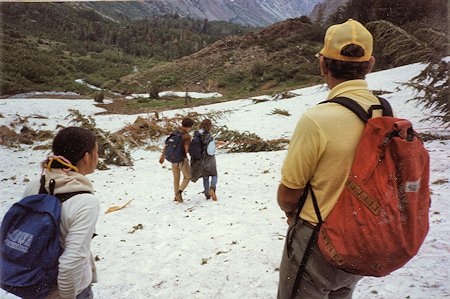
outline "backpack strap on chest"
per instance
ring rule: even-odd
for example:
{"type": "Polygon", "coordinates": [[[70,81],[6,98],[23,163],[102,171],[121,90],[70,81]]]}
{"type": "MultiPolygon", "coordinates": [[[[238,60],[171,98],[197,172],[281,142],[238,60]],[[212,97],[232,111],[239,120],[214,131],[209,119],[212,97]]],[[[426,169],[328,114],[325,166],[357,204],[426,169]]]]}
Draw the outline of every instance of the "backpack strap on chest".
{"type": "Polygon", "coordinates": [[[383,98],[378,97],[380,104],[370,106],[370,107],[367,113],[355,100],[345,97],[337,97],[323,102],[319,104],[326,103],[331,103],[329,102],[337,103],[347,108],[357,115],[365,124],[370,118],[374,117],[373,116],[373,110],[383,110],[383,116],[393,116],[393,112],[391,107],[388,101],[383,98]]]}

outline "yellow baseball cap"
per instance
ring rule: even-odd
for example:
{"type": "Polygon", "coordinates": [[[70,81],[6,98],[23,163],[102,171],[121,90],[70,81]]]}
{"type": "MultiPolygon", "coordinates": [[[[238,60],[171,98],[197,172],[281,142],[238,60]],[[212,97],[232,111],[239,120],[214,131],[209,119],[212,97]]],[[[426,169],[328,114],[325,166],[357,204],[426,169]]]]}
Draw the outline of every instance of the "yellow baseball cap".
{"type": "Polygon", "coordinates": [[[319,53],[320,54],[327,58],[336,60],[354,62],[362,62],[367,61],[372,57],[373,43],[373,38],[371,33],[360,23],[352,19],[350,19],[344,23],[330,26],[326,32],[324,40],[324,46],[319,53]],[[364,57],[352,57],[341,55],[341,50],[346,46],[352,44],[361,46],[364,50],[364,57]]]}

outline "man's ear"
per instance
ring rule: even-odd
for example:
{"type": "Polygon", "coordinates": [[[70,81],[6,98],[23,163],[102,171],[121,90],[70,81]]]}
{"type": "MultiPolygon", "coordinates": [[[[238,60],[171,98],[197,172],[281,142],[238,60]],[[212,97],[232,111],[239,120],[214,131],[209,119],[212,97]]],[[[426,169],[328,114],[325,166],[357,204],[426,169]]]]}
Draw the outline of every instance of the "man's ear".
{"type": "Polygon", "coordinates": [[[319,56],[319,63],[321,75],[324,76],[328,73],[328,70],[325,64],[325,61],[323,56],[319,56]]]}
{"type": "Polygon", "coordinates": [[[89,159],[90,153],[89,152],[85,152],[82,158],[83,162],[87,163],[89,159]]]}
{"type": "Polygon", "coordinates": [[[370,60],[369,61],[369,65],[367,73],[370,73],[372,70],[374,66],[376,61],[374,56],[371,56],[370,60]]]}

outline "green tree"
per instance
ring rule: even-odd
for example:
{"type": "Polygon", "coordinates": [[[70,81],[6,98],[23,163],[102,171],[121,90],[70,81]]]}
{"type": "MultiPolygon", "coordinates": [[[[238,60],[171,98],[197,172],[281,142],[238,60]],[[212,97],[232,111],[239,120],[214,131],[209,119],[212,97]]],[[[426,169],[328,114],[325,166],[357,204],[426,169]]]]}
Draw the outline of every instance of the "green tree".
{"type": "Polygon", "coordinates": [[[151,84],[150,82],[149,95],[150,99],[158,99],[160,98],[159,93],[161,90],[161,89],[160,85],[156,82],[152,82],[151,84]]]}
{"type": "Polygon", "coordinates": [[[103,103],[104,99],[104,92],[102,89],[100,92],[96,93],[94,98],[95,102],[99,103],[103,103]]]}
{"type": "Polygon", "coordinates": [[[450,82],[448,74],[448,62],[441,59],[433,59],[428,65],[420,74],[409,81],[406,85],[414,88],[417,92],[414,100],[423,103],[425,107],[430,108],[435,114],[433,118],[449,127],[450,127],[450,82]]]}
{"type": "Polygon", "coordinates": [[[445,124],[450,125],[450,92],[449,88],[450,84],[448,74],[448,62],[442,59],[447,55],[448,43],[448,39],[446,34],[427,28],[423,28],[411,35],[399,27],[387,21],[376,21],[367,24],[367,28],[372,32],[377,43],[378,49],[384,58],[392,62],[395,66],[419,61],[427,64],[427,66],[420,74],[409,81],[406,85],[414,88],[417,92],[414,99],[432,110],[436,114],[432,117],[445,124]]]}

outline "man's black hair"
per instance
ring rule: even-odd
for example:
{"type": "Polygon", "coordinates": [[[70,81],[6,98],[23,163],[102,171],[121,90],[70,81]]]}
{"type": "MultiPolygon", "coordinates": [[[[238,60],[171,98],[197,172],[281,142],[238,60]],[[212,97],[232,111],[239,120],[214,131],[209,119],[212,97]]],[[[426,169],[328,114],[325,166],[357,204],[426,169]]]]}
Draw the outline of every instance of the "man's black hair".
{"type": "Polygon", "coordinates": [[[194,123],[194,120],[188,117],[184,118],[182,121],[182,125],[184,128],[188,128],[193,127],[194,123]]]}
{"type": "MultiPolygon", "coordinates": [[[[78,127],[68,127],[61,130],[55,137],[53,141],[52,149],[54,154],[59,156],[59,155],[64,157],[70,161],[74,165],[81,160],[86,153],[90,153],[94,150],[96,143],[96,136],[90,131],[86,129],[78,127]]],[[[64,168],[61,164],[55,161],[52,165],[52,167],[57,168],[64,168]]]]}
{"type": "MultiPolygon", "coordinates": [[[[367,74],[369,70],[370,62],[352,62],[335,60],[324,57],[324,61],[326,66],[329,70],[334,78],[343,80],[347,80],[364,79],[367,74]]],[[[341,51],[341,55],[349,57],[363,57],[365,53],[364,50],[360,45],[351,44],[344,47],[341,51]]]]}

